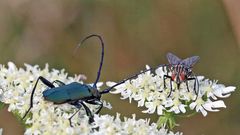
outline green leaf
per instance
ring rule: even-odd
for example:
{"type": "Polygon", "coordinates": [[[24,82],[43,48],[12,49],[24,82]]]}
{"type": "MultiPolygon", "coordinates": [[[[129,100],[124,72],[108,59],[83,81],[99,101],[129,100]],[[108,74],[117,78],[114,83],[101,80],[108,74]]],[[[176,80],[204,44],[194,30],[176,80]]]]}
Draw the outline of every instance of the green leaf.
{"type": "Polygon", "coordinates": [[[6,105],[2,102],[0,102],[0,110],[4,108],[5,106],[6,105]]]}

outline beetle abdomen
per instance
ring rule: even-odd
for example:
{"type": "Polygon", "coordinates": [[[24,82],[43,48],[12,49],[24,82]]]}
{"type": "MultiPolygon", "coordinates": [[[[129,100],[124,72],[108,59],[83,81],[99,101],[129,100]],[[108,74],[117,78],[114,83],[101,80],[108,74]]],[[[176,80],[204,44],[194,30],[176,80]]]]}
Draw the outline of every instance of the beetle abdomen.
{"type": "Polygon", "coordinates": [[[72,101],[82,99],[89,97],[93,96],[92,95],[90,92],[89,87],[88,85],[82,84],[75,82],[68,84],[63,86],[50,89],[46,90],[43,92],[43,96],[45,99],[46,100],[59,104],[64,103],[70,101],[72,101]]]}

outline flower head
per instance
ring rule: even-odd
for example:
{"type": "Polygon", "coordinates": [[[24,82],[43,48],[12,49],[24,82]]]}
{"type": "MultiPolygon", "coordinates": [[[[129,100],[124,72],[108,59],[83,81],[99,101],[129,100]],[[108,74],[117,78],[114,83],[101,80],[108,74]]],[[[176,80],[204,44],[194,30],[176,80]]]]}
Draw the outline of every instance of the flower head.
{"type": "MultiPolygon", "coordinates": [[[[206,79],[202,76],[198,76],[196,77],[198,81],[198,86],[197,86],[199,90],[197,96],[194,90],[195,81],[188,81],[188,86],[190,90],[187,89],[186,83],[182,82],[179,90],[177,85],[174,81],[170,85],[170,79],[165,79],[166,86],[164,86],[164,81],[163,77],[167,74],[167,70],[162,67],[158,67],[153,74],[149,71],[138,75],[138,77],[134,79],[126,81],[126,82],[114,88],[117,90],[110,92],[116,94],[121,93],[123,100],[128,98],[131,103],[132,99],[138,102],[138,106],[144,106],[148,109],[143,111],[145,113],[152,113],[157,112],[158,115],[162,115],[166,112],[170,112],[176,114],[185,113],[189,110],[194,110],[197,112],[201,112],[205,117],[208,111],[215,112],[220,110],[217,108],[226,108],[226,107],[223,101],[218,98],[225,98],[230,96],[235,89],[236,88],[232,86],[226,87],[222,84],[217,84],[217,81],[213,81],[206,79]]],[[[113,86],[116,82],[107,82],[107,86],[113,86]]],[[[151,67],[146,66],[148,70],[151,67]]]]}
{"type": "MultiPolygon", "coordinates": [[[[5,104],[9,104],[8,111],[16,113],[22,117],[26,112],[30,105],[30,97],[34,86],[38,77],[42,76],[52,82],[55,80],[59,80],[67,84],[72,82],[76,82],[83,83],[82,79],[87,77],[80,75],[76,75],[73,77],[68,77],[68,75],[64,70],[60,70],[54,69],[50,70],[47,63],[44,69],[40,69],[38,65],[32,66],[25,63],[25,69],[21,68],[17,68],[14,63],[10,62],[9,61],[7,69],[4,65],[0,65],[0,85],[3,91],[1,98],[1,102],[4,102],[5,104]]],[[[33,106],[31,110],[32,115],[26,118],[26,124],[31,125],[31,127],[26,130],[25,134],[35,133],[39,133],[60,134],[66,130],[67,132],[71,133],[74,128],[69,126],[69,117],[78,110],[75,107],[69,104],[63,104],[57,105],[47,101],[43,97],[42,92],[49,88],[42,83],[39,83],[35,91],[33,99],[33,106]],[[57,130],[51,130],[51,128],[55,128],[57,130]]],[[[87,120],[85,110],[81,109],[78,116],[73,117],[72,121],[74,126],[79,124],[85,120],[87,120]],[[84,119],[78,120],[83,117],[84,119]]],[[[94,113],[99,106],[90,105],[87,105],[94,113]]],[[[105,106],[110,107],[110,104],[103,101],[105,106]]]]}

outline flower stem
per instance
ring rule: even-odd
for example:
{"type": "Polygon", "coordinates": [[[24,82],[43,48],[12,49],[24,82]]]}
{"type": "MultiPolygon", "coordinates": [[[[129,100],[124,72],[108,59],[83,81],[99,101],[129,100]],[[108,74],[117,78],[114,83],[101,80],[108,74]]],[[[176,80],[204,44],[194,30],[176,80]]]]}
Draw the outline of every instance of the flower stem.
{"type": "Polygon", "coordinates": [[[178,126],[178,124],[176,122],[176,115],[174,113],[170,112],[165,112],[163,116],[160,116],[157,122],[158,128],[160,128],[166,126],[171,129],[172,129],[176,126],[178,126]]]}
{"type": "Polygon", "coordinates": [[[0,102],[0,110],[4,108],[5,104],[2,102],[0,102]]]}

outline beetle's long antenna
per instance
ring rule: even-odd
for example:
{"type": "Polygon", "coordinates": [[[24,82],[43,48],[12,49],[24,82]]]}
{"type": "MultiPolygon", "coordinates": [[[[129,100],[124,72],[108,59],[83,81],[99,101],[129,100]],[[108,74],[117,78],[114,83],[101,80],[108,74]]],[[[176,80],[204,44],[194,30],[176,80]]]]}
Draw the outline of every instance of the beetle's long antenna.
{"type": "Polygon", "coordinates": [[[135,78],[139,75],[149,71],[156,70],[157,68],[166,66],[169,64],[161,64],[163,65],[158,65],[157,67],[144,70],[139,73],[136,74],[125,79],[110,87],[100,92],[100,94],[105,94],[109,92],[114,88],[117,86],[118,86],[126,82],[127,81],[135,78]]]}
{"type": "Polygon", "coordinates": [[[79,43],[74,51],[74,55],[75,55],[79,47],[88,39],[92,37],[96,37],[100,40],[102,48],[101,57],[100,65],[97,73],[97,77],[94,83],[93,87],[97,88],[95,87],[98,87],[96,85],[100,78],[101,71],[103,63],[104,55],[104,43],[102,37],[98,35],[94,34],[93,34],[91,35],[90,35],[86,37],[79,43]]]}

